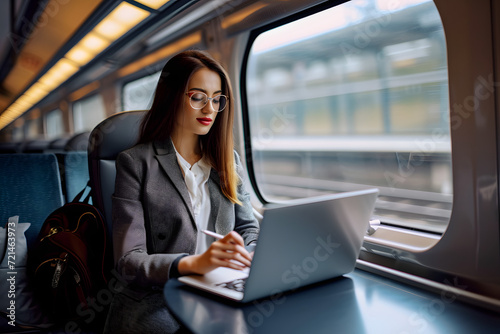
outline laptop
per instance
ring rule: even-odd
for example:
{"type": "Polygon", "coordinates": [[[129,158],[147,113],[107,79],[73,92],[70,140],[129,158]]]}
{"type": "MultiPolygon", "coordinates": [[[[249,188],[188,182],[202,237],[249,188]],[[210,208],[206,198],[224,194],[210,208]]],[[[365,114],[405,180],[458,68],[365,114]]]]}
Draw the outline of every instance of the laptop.
{"type": "Polygon", "coordinates": [[[311,284],[343,275],[350,272],[354,269],[378,194],[378,189],[368,189],[289,201],[284,205],[271,205],[265,209],[261,223],[259,236],[251,266],[243,271],[220,267],[204,275],[190,275],[178,277],[179,281],[190,286],[236,301],[243,303],[293,290],[311,284]]]}

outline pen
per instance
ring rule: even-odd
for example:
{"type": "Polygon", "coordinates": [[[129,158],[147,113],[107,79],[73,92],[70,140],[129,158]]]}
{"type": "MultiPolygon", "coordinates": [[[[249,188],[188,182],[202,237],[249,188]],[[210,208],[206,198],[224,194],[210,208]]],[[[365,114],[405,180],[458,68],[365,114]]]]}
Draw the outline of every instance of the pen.
{"type": "Polygon", "coordinates": [[[224,236],[220,234],[207,230],[202,230],[202,232],[210,236],[215,238],[215,239],[219,240],[223,238],[224,238],[224,236]]]}

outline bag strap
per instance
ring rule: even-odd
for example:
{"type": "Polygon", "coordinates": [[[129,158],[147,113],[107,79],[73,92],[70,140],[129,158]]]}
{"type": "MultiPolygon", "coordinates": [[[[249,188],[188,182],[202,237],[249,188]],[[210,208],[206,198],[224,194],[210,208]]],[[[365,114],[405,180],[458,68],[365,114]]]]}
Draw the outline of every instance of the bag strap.
{"type": "Polygon", "coordinates": [[[91,195],[91,192],[90,179],[85,186],[75,197],[75,198],[71,201],[76,203],[81,202],[88,204],[89,204],[90,199],[91,195]],[[82,199],[82,198],[88,187],[89,189],[89,191],[86,197],[82,199]]]}

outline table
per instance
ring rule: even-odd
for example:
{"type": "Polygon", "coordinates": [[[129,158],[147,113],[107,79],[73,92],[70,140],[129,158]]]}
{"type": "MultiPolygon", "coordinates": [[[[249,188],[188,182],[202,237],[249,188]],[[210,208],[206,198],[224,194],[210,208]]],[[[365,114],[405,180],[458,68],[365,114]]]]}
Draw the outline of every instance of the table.
{"type": "Polygon", "coordinates": [[[355,271],[342,277],[316,284],[284,294],[244,304],[239,304],[185,285],[173,278],[165,284],[164,294],[168,308],[179,321],[194,333],[288,333],[429,333],[500,333],[500,314],[466,304],[457,300],[453,294],[445,291],[436,294],[370,273],[356,268],[355,271]]]}

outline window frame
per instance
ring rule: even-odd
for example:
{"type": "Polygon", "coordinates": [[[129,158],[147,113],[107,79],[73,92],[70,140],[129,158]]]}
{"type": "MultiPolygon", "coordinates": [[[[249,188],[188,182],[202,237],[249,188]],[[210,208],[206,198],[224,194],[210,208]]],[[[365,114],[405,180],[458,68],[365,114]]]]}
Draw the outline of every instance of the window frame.
{"type": "MultiPolygon", "coordinates": [[[[481,100],[471,113],[464,115],[452,108],[456,103],[461,104],[470,96],[474,97],[479,78],[486,79],[491,74],[497,83],[500,76],[500,43],[492,37],[500,35],[500,24],[494,20],[500,16],[500,4],[487,0],[472,5],[463,0],[451,4],[443,0],[434,0],[445,32],[448,69],[448,90],[451,128],[450,133],[452,147],[453,201],[451,216],[446,231],[438,238],[429,233],[421,233],[401,228],[379,227],[376,233],[365,238],[358,267],[382,275],[410,279],[408,274],[426,277],[438,283],[463,289],[463,293],[454,297],[476,302],[486,307],[500,309],[500,267],[492,265],[500,262],[499,183],[500,147],[497,143],[499,138],[500,118],[496,117],[500,96],[500,89],[495,89],[488,100],[481,100]],[[477,111],[483,112],[484,120],[474,118],[477,111]],[[460,126],[453,127],[454,123],[460,122],[460,126]],[[473,38],[479,34],[484,38],[473,38]]],[[[257,184],[253,162],[246,81],[248,60],[251,48],[256,38],[265,31],[346,2],[337,1],[332,3],[318,5],[263,26],[242,37],[245,48],[241,63],[239,79],[242,125],[245,154],[249,181],[258,200],[265,205],[266,201],[257,184]]]]}
{"type": "MultiPolygon", "coordinates": [[[[252,47],[255,41],[261,34],[273,29],[301,19],[335,7],[351,1],[352,0],[339,0],[327,3],[321,3],[299,11],[293,14],[263,25],[250,31],[248,38],[245,42],[245,47],[242,59],[239,79],[241,104],[242,112],[243,140],[245,149],[246,165],[248,172],[248,178],[257,198],[262,205],[273,203],[272,199],[268,200],[261,190],[258,184],[253,163],[253,156],[251,140],[250,119],[247,93],[247,76],[248,62],[252,47]]],[[[422,232],[432,235],[442,233],[430,230],[422,232]]],[[[450,142],[451,140],[451,132],[450,134],[450,142]]]]}

